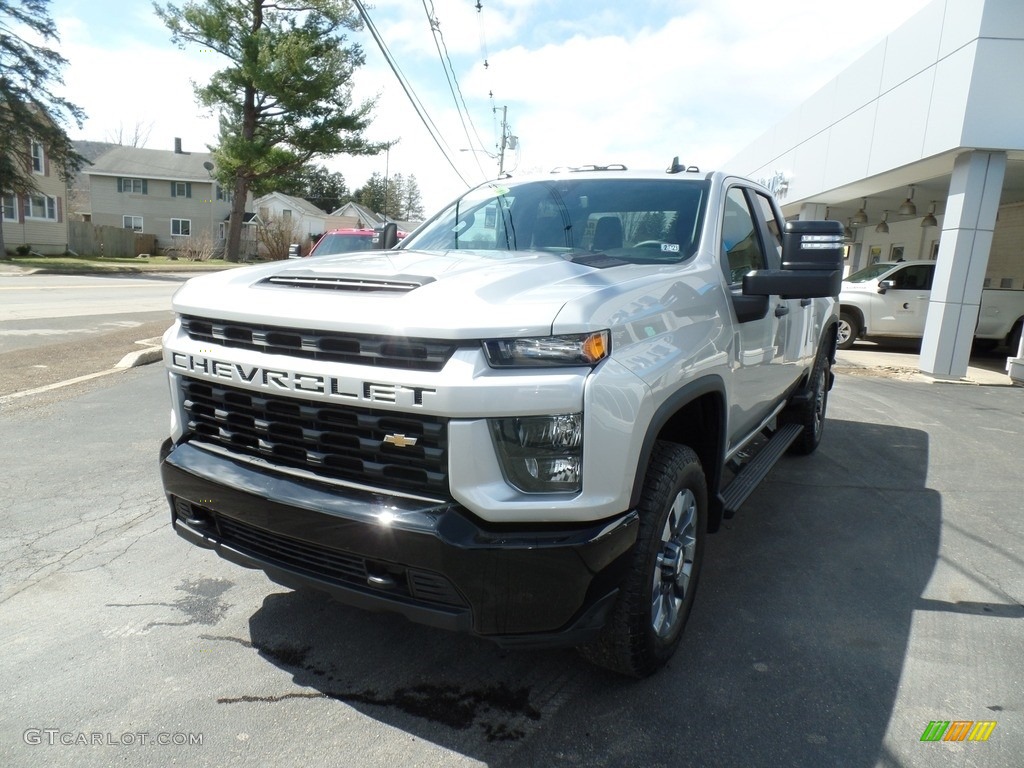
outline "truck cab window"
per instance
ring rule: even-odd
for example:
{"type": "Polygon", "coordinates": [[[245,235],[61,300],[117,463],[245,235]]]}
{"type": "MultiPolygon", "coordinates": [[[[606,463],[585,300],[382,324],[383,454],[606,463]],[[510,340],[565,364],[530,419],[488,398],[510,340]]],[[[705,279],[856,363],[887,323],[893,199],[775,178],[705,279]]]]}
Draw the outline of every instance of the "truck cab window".
{"type": "Polygon", "coordinates": [[[906,267],[895,273],[891,278],[895,284],[895,289],[908,290],[930,290],[935,266],[931,264],[920,264],[906,267]]]}
{"type": "Polygon", "coordinates": [[[755,221],[742,189],[738,187],[733,187],[728,190],[725,206],[721,246],[723,257],[723,265],[727,270],[727,274],[730,284],[740,283],[744,275],[751,271],[766,268],[766,259],[755,225],[755,221]]]}

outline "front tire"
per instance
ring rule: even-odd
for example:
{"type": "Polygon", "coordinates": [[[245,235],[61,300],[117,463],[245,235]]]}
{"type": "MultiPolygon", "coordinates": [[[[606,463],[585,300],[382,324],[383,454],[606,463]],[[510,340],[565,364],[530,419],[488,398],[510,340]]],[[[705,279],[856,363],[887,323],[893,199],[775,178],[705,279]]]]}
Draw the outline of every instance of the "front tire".
{"type": "Polygon", "coordinates": [[[837,349],[847,350],[852,348],[854,343],[859,336],[861,332],[860,324],[855,316],[849,313],[841,312],[837,332],[837,349]]]}
{"type": "Polygon", "coordinates": [[[819,353],[807,387],[810,392],[810,397],[797,405],[792,406],[782,413],[782,418],[785,423],[794,423],[802,426],[803,430],[789,448],[790,453],[801,455],[808,455],[814,452],[820,443],[824,427],[827,408],[829,387],[831,376],[831,366],[828,353],[823,350],[819,353]]]}
{"type": "Polygon", "coordinates": [[[648,468],[638,509],[640,524],[629,570],[612,613],[600,637],[595,643],[581,648],[582,655],[597,665],[634,677],[647,677],[665,664],[674,653],[691,610],[701,567],[707,530],[707,483],[699,458],[690,447],[659,441],[655,446],[648,468]]]}

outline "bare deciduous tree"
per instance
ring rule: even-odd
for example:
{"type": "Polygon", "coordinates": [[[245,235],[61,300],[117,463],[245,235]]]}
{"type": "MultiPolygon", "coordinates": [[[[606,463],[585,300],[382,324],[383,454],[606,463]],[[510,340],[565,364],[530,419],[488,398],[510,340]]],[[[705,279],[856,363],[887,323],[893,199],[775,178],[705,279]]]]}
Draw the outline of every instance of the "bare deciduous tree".
{"type": "Polygon", "coordinates": [[[137,120],[133,128],[126,128],[123,122],[119,122],[118,127],[107,132],[107,140],[118,145],[136,148],[143,148],[146,146],[154,125],[152,121],[145,123],[141,120],[137,120]]]}
{"type": "Polygon", "coordinates": [[[292,220],[277,216],[270,216],[258,227],[258,237],[261,248],[261,255],[270,260],[282,260],[288,257],[289,246],[294,243],[302,243],[302,236],[292,220]]]}

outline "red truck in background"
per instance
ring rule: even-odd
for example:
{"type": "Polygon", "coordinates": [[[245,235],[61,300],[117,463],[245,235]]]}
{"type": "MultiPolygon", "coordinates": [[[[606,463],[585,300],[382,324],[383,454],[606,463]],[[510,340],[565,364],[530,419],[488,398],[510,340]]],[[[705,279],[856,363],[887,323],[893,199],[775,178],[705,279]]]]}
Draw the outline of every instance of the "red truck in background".
{"type": "MultiPolygon", "coordinates": [[[[322,256],[361,251],[389,248],[403,239],[409,233],[394,227],[394,241],[388,245],[388,224],[384,227],[375,229],[365,228],[345,228],[332,230],[322,235],[306,257],[322,256]]],[[[289,258],[300,258],[300,253],[297,243],[290,248],[289,258]]]]}

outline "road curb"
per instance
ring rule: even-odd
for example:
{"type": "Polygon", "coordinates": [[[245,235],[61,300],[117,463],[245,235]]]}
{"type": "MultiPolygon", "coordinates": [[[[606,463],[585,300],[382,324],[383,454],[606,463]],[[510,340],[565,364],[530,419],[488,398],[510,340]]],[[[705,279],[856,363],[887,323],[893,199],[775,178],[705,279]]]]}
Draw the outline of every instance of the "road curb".
{"type": "Polygon", "coordinates": [[[162,359],[162,347],[147,347],[147,348],[126,354],[114,367],[118,369],[132,368],[153,363],[162,359]]]}

